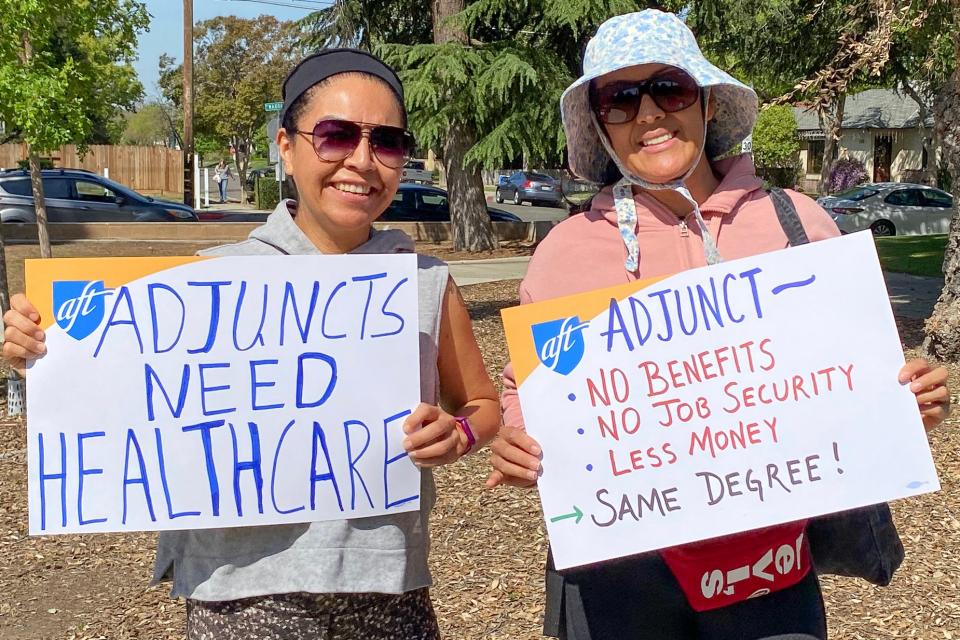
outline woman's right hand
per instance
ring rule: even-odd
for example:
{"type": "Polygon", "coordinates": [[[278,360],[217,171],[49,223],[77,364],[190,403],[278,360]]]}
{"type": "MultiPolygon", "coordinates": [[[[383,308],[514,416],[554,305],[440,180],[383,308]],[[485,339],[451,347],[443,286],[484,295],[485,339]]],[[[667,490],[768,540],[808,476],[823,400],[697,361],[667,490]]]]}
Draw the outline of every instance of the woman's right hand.
{"type": "Polygon", "coordinates": [[[45,334],[39,325],[40,316],[36,309],[23,293],[13,295],[10,301],[11,308],[4,314],[4,334],[3,357],[19,375],[25,376],[26,364],[46,353],[45,334]]]}
{"type": "Polygon", "coordinates": [[[520,487],[532,487],[536,485],[540,470],[540,461],[541,449],[538,443],[522,429],[503,425],[492,445],[491,463],[494,468],[485,484],[487,488],[493,488],[501,484],[520,487]]]}

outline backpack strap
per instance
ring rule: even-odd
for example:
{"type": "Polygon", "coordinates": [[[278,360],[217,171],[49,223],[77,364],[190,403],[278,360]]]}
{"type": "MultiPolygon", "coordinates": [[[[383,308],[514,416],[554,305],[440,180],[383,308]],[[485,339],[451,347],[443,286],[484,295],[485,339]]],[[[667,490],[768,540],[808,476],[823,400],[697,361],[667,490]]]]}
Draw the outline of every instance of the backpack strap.
{"type": "Polygon", "coordinates": [[[779,221],[787,237],[790,246],[795,246],[809,243],[809,239],[804,229],[795,206],[789,196],[781,188],[771,188],[768,193],[772,201],[779,221]]]}

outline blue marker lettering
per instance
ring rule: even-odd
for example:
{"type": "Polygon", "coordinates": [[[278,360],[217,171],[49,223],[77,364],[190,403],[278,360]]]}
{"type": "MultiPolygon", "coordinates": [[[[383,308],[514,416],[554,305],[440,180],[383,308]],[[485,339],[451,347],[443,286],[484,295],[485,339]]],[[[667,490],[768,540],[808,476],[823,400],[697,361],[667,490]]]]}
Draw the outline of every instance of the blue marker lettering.
{"type": "Polygon", "coordinates": [[[316,486],[317,482],[326,481],[330,481],[336,496],[338,506],[340,511],[343,512],[343,506],[335,474],[334,474],[324,431],[319,423],[314,421],[313,424],[313,436],[311,466],[311,485],[310,500],[311,510],[316,510],[316,486]],[[327,468],[327,473],[318,474],[316,464],[317,464],[318,452],[322,449],[327,468]]]}
{"type": "Polygon", "coordinates": [[[41,515],[41,531],[46,530],[46,482],[52,480],[60,480],[60,507],[62,520],[61,527],[67,527],[66,480],[66,442],[65,435],[62,431],[59,435],[60,443],[60,473],[45,473],[45,451],[43,434],[38,432],[40,505],[41,515]]]}
{"type": "Polygon", "coordinates": [[[288,304],[291,306],[293,313],[300,335],[302,344],[306,344],[310,331],[320,289],[320,282],[314,281],[308,310],[307,311],[305,321],[301,322],[301,317],[296,301],[294,285],[288,281],[285,285],[284,296],[282,304],[281,315],[280,335],[279,344],[283,347],[285,339],[286,319],[288,304]]]}
{"type": "Polygon", "coordinates": [[[276,387],[276,381],[262,382],[257,379],[257,367],[265,365],[277,365],[280,361],[273,359],[263,360],[251,361],[249,364],[250,368],[251,388],[251,405],[253,410],[257,411],[275,409],[284,407],[284,403],[279,403],[263,405],[258,404],[258,389],[276,387]]]}
{"type": "Polygon", "coordinates": [[[401,333],[405,326],[405,321],[399,314],[387,310],[387,306],[390,302],[395,293],[399,290],[402,285],[408,282],[409,278],[403,278],[397,283],[384,300],[381,310],[382,315],[395,318],[399,321],[399,325],[397,329],[391,332],[376,333],[371,335],[371,338],[387,337],[401,333]]]}
{"type": "Polygon", "coordinates": [[[274,455],[271,479],[271,498],[274,509],[277,513],[286,514],[297,512],[305,509],[304,505],[288,509],[282,509],[278,506],[276,496],[276,482],[278,462],[281,448],[286,437],[291,428],[295,425],[295,421],[291,420],[283,430],[278,441],[274,455]]]}
{"type": "Polygon", "coordinates": [[[383,478],[384,498],[385,508],[387,509],[404,504],[417,499],[419,494],[410,496],[391,502],[389,498],[389,466],[408,457],[408,455],[405,451],[391,457],[390,452],[388,430],[390,424],[399,420],[412,413],[409,409],[399,413],[385,419],[383,424],[384,444],[384,457],[383,478]]]}
{"type": "Polygon", "coordinates": [[[229,425],[233,449],[233,467],[234,471],[233,480],[234,495],[238,516],[243,516],[240,486],[240,473],[247,470],[252,473],[257,494],[258,512],[263,515],[263,484],[259,433],[257,425],[252,422],[248,422],[248,426],[251,445],[251,458],[247,461],[240,461],[239,456],[237,436],[233,424],[229,425]]]}
{"type": "Polygon", "coordinates": [[[324,338],[329,339],[340,339],[346,337],[346,333],[336,334],[332,335],[327,333],[327,319],[331,304],[337,293],[348,284],[344,281],[340,281],[330,294],[325,304],[321,324],[321,332],[324,338]]]}
{"type": "Polygon", "coordinates": [[[331,395],[335,387],[337,380],[337,364],[333,357],[322,353],[303,353],[298,358],[296,390],[296,404],[297,408],[312,408],[322,405],[331,395]],[[330,370],[329,380],[326,388],[323,392],[318,400],[311,402],[305,401],[303,397],[304,386],[304,363],[308,360],[319,360],[325,363],[329,366],[330,370]]]}
{"type": "Polygon", "coordinates": [[[108,331],[114,326],[127,325],[132,326],[138,343],[140,355],[144,353],[143,341],[137,324],[129,291],[126,286],[122,286],[115,297],[109,320],[104,326],[98,344],[94,353],[94,358],[98,357],[105,340],[108,331]],[[125,302],[129,316],[124,320],[115,320],[119,307],[120,309],[121,302],[125,302]]]}
{"type": "Polygon", "coordinates": [[[176,407],[172,403],[170,397],[156,372],[150,365],[145,363],[145,376],[146,400],[148,420],[152,422],[156,419],[154,404],[154,380],[161,391],[173,418],[179,418],[184,408],[186,395],[189,386],[190,372],[190,367],[186,364],[183,365],[179,394],[176,407]]]}
{"type": "Polygon", "coordinates": [[[671,290],[669,289],[665,289],[648,294],[648,297],[657,297],[660,301],[663,313],[663,318],[666,325],[666,336],[659,333],[656,335],[662,342],[667,342],[672,339],[673,333],[671,315],[667,304],[666,297],[671,290]]]}
{"type": "Polygon", "coordinates": [[[247,347],[241,347],[238,342],[238,329],[244,300],[246,292],[247,283],[244,280],[241,284],[238,301],[236,306],[233,324],[233,344],[236,349],[241,352],[250,350],[256,345],[264,346],[264,339],[262,333],[266,317],[268,300],[268,284],[263,284],[263,296],[262,301],[261,316],[258,329],[251,342],[247,347]]]}
{"type": "Polygon", "coordinates": [[[232,285],[231,281],[196,282],[191,281],[187,283],[189,286],[204,287],[210,287],[211,297],[211,308],[209,329],[205,344],[199,348],[193,349],[188,349],[188,353],[192,354],[203,353],[208,353],[212,348],[216,339],[219,322],[221,300],[220,287],[232,285]]]}
{"type": "MultiPolygon", "coordinates": [[[[181,296],[171,287],[162,283],[150,283],[147,288],[152,323],[153,335],[153,348],[155,354],[166,353],[172,350],[178,343],[182,335],[185,324],[185,304],[181,296]],[[159,328],[156,295],[156,290],[163,290],[167,291],[173,295],[180,307],[179,318],[180,323],[175,337],[168,347],[162,348],[159,345],[159,328]]],[[[165,318],[171,317],[173,315],[170,310],[169,304],[164,304],[163,314],[165,318]]]]}
{"type": "Polygon", "coordinates": [[[224,425],[225,421],[221,419],[183,427],[182,432],[200,431],[201,436],[201,440],[204,452],[204,456],[210,491],[213,516],[219,516],[219,484],[213,457],[211,431],[224,425]]]}
{"type": "Polygon", "coordinates": [[[762,319],[763,317],[757,284],[754,277],[763,270],[760,268],[756,268],[740,273],[740,277],[749,279],[751,290],[758,319],[762,319]]]}
{"type": "Polygon", "coordinates": [[[618,302],[615,298],[611,298],[610,301],[608,315],[608,329],[600,334],[603,337],[607,337],[607,348],[608,352],[613,350],[613,344],[614,336],[619,335],[624,339],[627,350],[632,352],[635,349],[633,343],[625,326],[623,318],[620,311],[618,302]]]}
{"type": "Polygon", "coordinates": [[[732,274],[726,274],[723,279],[723,294],[727,315],[733,323],[740,323],[744,321],[745,317],[742,313],[738,318],[734,317],[733,313],[730,306],[730,295],[728,289],[730,281],[736,281],[736,277],[732,274]]]}
{"type": "Polygon", "coordinates": [[[96,518],[88,520],[84,519],[82,508],[83,501],[84,481],[85,476],[90,475],[99,475],[103,473],[103,469],[99,468],[95,469],[85,469],[84,464],[83,455],[84,451],[83,446],[83,441],[88,438],[101,437],[105,436],[105,431],[77,433],[78,459],[78,468],[79,482],[77,504],[77,512],[79,525],[83,525],[97,523],[106,522],[108,518],[96,518]]]}
{"type": "Polygon", "coordinates": [[[126,525],[128,509],[128,489],[130,485],[138,484],[142,486],[149,515],[152,522],[156,522],[156,518],[153,510],[151,494],[144,461],[141,448],[134,431],[131,427],[127,431],[123,481],[123,506],[122,523],[126,525]],[[139,471],[139,476],[135,478],[129,476],[131,445],[135,449],[139,471]]]}
{"type": "Polygon", "coordinates": [[[168,518],[171,520],[181,517],[190,516],[200,516],[200,511],[191,511],[174,513],[172,505],[171,495],[167,477],[161,433],[160,428],[154,428],[161,484],[164,494],[167,508],[168,518]]]}
{"type": "Polygon", "coordinates": [[[351,510],[355,508],[356,488],[355,481],[355,477],[360,481],[368,501],[370,507],[373,509],[374,505],[367,486],[361,474],[356,468],[356,464],[363,456],[369,447],[371,440],[371,435],[367,426],[362,422],[358,420],[348,420],[344,422],[344,430],[350,474],[351,488],[351,510]],[[351,426],[358,425],[363,429],[366,437],[362,449],[355,459],[352,454],[351,433],[351,426]]]}
{"type": "Polygon", "coordinates": [[[366,326],[369,308],[371,303],[374,285],[374,281],[380,279],[384,278],[388,275],[385,272],[360,276],[356,276],[351,279],[355,282],[368,282],[368,288],[367,297],[362,318],[361,327],[360,338],[362,341],[365,337],[366,326]]]}
{"type": "Polygon", "coordinates": [[[203,363],[198,366],[200,381],[200,388],[202,411],[204,416],[211,416],[234,412],[236,411],[236,407],[228,407],[217,409],[208,409],[207,404],[207,394],[230,389],[230,385],[224,385],[207,387],[205,373],[208,370],[221,369],[230,369],[230,363],[203,363]]]}

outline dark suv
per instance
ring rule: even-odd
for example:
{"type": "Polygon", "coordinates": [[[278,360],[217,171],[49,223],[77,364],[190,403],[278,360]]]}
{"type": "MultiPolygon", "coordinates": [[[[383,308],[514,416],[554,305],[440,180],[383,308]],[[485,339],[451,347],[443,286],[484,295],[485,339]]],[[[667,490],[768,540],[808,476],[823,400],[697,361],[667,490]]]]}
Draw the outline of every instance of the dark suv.
{"type": "MultiPolygon", "coordinates": [[[[48,222],[118,222],[125,221],[156,222],[175,221],[194,222],[199,219],[191,207],[176,202],[159,200],[144,196],[124,186],[91,172],[72,169],[42,170],[42,179],[48,218],[48,222]]],[[[18,222],[31,223],[36,221],[32,188],[29,172],[22,170],[0,171],[0,219],[4,223],[18,222]]]]}
{"type": "Polygon", "coordinates": [[[496,187],[495,199],[497,203],[502,203],[507,200],[517,205],[527,202],[547,204],[553,206],[562,206],[564,201],[559,182],[548,175],[531,172],[520,171],[515,173],[496,187]]]}

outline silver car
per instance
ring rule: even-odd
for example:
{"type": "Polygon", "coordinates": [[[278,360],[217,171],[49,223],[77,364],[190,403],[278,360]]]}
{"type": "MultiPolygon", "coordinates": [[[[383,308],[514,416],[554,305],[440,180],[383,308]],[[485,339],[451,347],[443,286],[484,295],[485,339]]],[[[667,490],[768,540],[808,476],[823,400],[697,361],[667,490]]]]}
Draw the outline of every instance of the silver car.
{"type": "MultiPolygon", "coordinates": [[[[91,172],[73,169],[42,170],[42,181],[49,222],[122,222],[127,221],[150,222],[180,221],[193,222],[199,220],[192,207],[179,203],[154,199],[142,195],[124,186],[91,172]]],[[[0,171],[0,220],[4,223],[32,223],[36,221],[31,180],[28,172],[22,170],[0,171]]]]}
{"type": "Polygon", "coordinates": [[[956,211],[952,195],[941,190],[920,184],[887,182],[859,185],[835,195],[818,198],[817,202],[829,213],[842,232],[847,233],[869,229],[877,236],[941,234],[949,233],[950,222],[956,211]]]}

